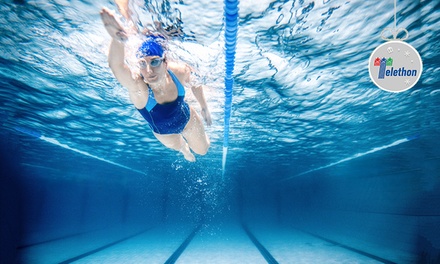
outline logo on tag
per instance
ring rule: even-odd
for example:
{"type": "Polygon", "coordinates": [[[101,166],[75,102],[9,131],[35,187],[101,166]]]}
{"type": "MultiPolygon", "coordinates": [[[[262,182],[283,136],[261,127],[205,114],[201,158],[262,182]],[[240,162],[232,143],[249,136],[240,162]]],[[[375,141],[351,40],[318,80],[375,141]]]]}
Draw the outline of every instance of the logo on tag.
{"type": "Polygon", "coordinates": [[[405,91],[413,87],[418,81],[422,73],[422,61],[418,52],[410,45],[402,41],[388,41],[375,49],[371,55],[369,61],[369,69],[370,77],[376,85],[383,90],[391,92],[400,92],[405,91]]]}

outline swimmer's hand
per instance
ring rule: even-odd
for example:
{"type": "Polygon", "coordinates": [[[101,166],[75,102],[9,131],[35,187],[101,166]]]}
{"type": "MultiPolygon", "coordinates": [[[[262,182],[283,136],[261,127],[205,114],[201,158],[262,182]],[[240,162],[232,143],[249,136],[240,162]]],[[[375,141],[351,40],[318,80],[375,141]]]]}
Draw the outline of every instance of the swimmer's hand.
{"type": "Polygon", "coordinates": [[[207,126],[211,126],[212,124],[211,114],[210,113],[208,108],[206,107],[201,109],[201,114],[204,120],[207,125],[207,126]]]}
{"type": "Polygon", "coordinates": [[[107,31],[112,38],[120,42],[125,42],[128,38],[127,33],[123,27],[122,26],[120,22],[115,16],[114,12],[104,7],[100,12],[101,18],[107,31]]]}

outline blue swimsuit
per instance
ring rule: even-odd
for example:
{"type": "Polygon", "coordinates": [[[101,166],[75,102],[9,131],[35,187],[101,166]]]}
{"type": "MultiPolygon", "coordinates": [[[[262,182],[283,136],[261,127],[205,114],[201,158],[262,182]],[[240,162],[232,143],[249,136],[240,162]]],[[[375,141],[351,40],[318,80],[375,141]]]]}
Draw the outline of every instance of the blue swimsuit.
{"type": "Polygon", "coordinates": [[[149,97],[146,106],[143,108],[138,110],[148,123],[150,127],[155,133],[162,134],[178,134],[182,132],[189,120],[190,116],[190,110],[188,104],[184,101],[185,91],[184,87],[173,73],[169,69],[168,71],[177,88],[178,96],[175,101],[163,104],[156,103],[152,89],[149,86],[149,97]]]}

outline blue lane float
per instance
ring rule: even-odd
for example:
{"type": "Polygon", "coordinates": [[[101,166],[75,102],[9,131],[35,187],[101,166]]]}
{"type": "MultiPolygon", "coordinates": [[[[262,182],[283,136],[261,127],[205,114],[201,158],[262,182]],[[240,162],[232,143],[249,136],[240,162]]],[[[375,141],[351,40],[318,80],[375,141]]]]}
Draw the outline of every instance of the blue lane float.
{"type": "Polygon", "coordinates": [[[238,26],[238,15],[239,7],[238,9],[239,0],[224,0],[224,9],[225,31],[225,95],[224,118],[224,139],[223,146],[222,169],[222,174],[224,177],[229,141],[229,132],[231,112],[232,98],[232,92],[234,84],[233,72],[234,70],[237,38],[238,26]]]}

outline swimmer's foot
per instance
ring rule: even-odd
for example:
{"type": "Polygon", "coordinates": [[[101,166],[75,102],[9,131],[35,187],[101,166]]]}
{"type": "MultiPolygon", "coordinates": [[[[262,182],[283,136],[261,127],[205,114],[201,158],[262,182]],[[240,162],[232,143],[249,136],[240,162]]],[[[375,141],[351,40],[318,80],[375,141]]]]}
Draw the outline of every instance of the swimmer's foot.
{"type": "Polygon", "coordinates": [[[182,152],[186,160],[190,162],[195,162],[196,160],[195,156],[190,152],[188,153],[184,153],[182,152]]]}
{"type": "Polygon", "coordinates": [[[196,160],[195,156],[192,154],[187,144],[185,144],[185,145],[180,151],[184,156],[185,159],[190,162],[195,162],[196,160]]]}

